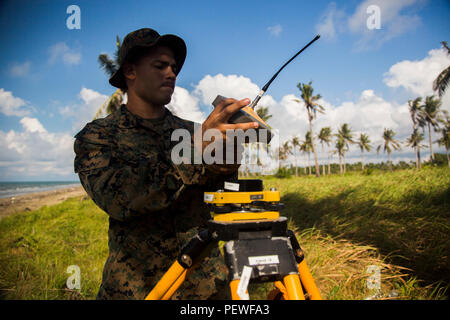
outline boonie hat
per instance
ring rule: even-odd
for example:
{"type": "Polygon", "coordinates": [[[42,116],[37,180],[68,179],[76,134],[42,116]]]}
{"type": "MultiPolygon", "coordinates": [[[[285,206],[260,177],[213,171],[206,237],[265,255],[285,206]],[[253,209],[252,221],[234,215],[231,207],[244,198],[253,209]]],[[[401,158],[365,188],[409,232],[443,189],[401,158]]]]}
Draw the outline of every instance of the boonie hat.
{"type": "Polygon", "coordinates": [[[139,47],[146,48],[158,45],[163,45],[168,47],[173,51],[175,60],[177,64],[176,74],[178,75],[185,61],[187,51],[185,42],[180,37],[171,34],[161,35],[156,31],[150,28],[142,28],[128,34],[124,39],[119,50],[118,55],[119,69],[113,74],[109,80],[109,83],[113,86],[119,88],[126,88],[126,82],[122,70],[123,63],[127,60],[127,57],[131,51],[139,47]]]}

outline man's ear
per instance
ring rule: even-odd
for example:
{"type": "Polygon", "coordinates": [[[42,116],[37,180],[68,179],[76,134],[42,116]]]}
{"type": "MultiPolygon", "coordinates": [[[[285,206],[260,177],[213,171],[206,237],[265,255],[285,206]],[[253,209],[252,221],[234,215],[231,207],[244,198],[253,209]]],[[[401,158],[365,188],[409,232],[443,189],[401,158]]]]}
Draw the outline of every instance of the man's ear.
{"type": "Polygon", "coordinates": [[[130,81],[135,80],[136,76],[136,70],[135,65],[132,64],[126,61],[122,67],[123,74],[125,78],[125,79],[132,80],[130,81]]]}

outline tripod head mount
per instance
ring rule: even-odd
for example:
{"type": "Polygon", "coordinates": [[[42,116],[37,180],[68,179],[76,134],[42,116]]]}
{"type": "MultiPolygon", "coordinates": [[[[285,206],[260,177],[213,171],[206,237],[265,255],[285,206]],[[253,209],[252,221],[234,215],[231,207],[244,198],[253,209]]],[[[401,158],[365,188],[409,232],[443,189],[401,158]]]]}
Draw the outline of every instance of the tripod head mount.
{"type": "Polygon", "coordinates": [[[230,222],[248,220],[274,220],[280,217],[279,212],[284,206],[280,201],[280,192],[273,188],[269,191],[264,191],[262,180],[257,179],[250,180],[237,180],[224,183],[224,189],[213,192],[204,192],[204,200],[210,207],[212,216],[214,221],[226,221],[230,222]]]}

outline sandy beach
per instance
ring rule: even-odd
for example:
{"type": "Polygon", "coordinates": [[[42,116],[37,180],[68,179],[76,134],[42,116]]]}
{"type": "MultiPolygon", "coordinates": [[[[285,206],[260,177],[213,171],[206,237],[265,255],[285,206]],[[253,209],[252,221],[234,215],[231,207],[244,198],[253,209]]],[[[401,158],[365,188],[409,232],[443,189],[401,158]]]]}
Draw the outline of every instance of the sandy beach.
{"type": "Polygon", "coordinates": [[[73,187],[53,190],[28,194],[0,199],[0,219],[5,216],[18,212],[36,210],[45,205],[50,206],[64,201],[69,198],[76,197],[83,197],[88,195],[81,186],[79,187],[73,187]]]}

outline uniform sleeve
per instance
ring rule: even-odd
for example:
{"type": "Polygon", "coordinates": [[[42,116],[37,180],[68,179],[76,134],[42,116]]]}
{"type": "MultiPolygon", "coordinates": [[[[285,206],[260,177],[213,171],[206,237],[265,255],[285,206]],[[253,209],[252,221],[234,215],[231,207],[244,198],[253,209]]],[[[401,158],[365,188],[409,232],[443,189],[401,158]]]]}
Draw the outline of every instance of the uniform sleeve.
{"type": "Polygon", "coordinates": [[[122,221],[161,210],[170,206],[176,199],[183,188],[182,180],[169,172],[167,165],[158,162],[157,156],[138,159],[134,157],[127,158],[118,154],[114,146],[110,145],[107,140],[99,138],[98,134],[87,134],[76,138],[74,147],[75,155],[75,171],[78,175],[84,188],[94,202],[112,218],[122,221]]]}
{"type": "Polygon", "coordinates": [[[237,174],[239,165],[231,165],[205,164],[202,160],[202,155],[199,147],[196,146],[194,142],[194,128],[198,129],[201,128],[201,124],[195,124],[189,121],[184,121],[186,128],[188,128],[192,139],[190,142],[190,151],[188,156],[181,157],[181,164],[179,160],[176,164],[172,160],[172,165],[176,170],[180,176],[184,184],[189,185],[195,184],[196,185],[214,185],[214,182],[218,182],[224,179],[237,179],[237,174]],[[200,163],[196,163],[200,159],[200,163]]]}
{"type": "Polygon", "coordinates": [[[218,181],[226,179],[237,179],[237,171],[240,166],[232,165],[214,165],[182,163],[177,165],[173,165],[177,171],[181,178],[184,184],[189,185],[193,184],[200,185],[211,185],[218,181]]]}

